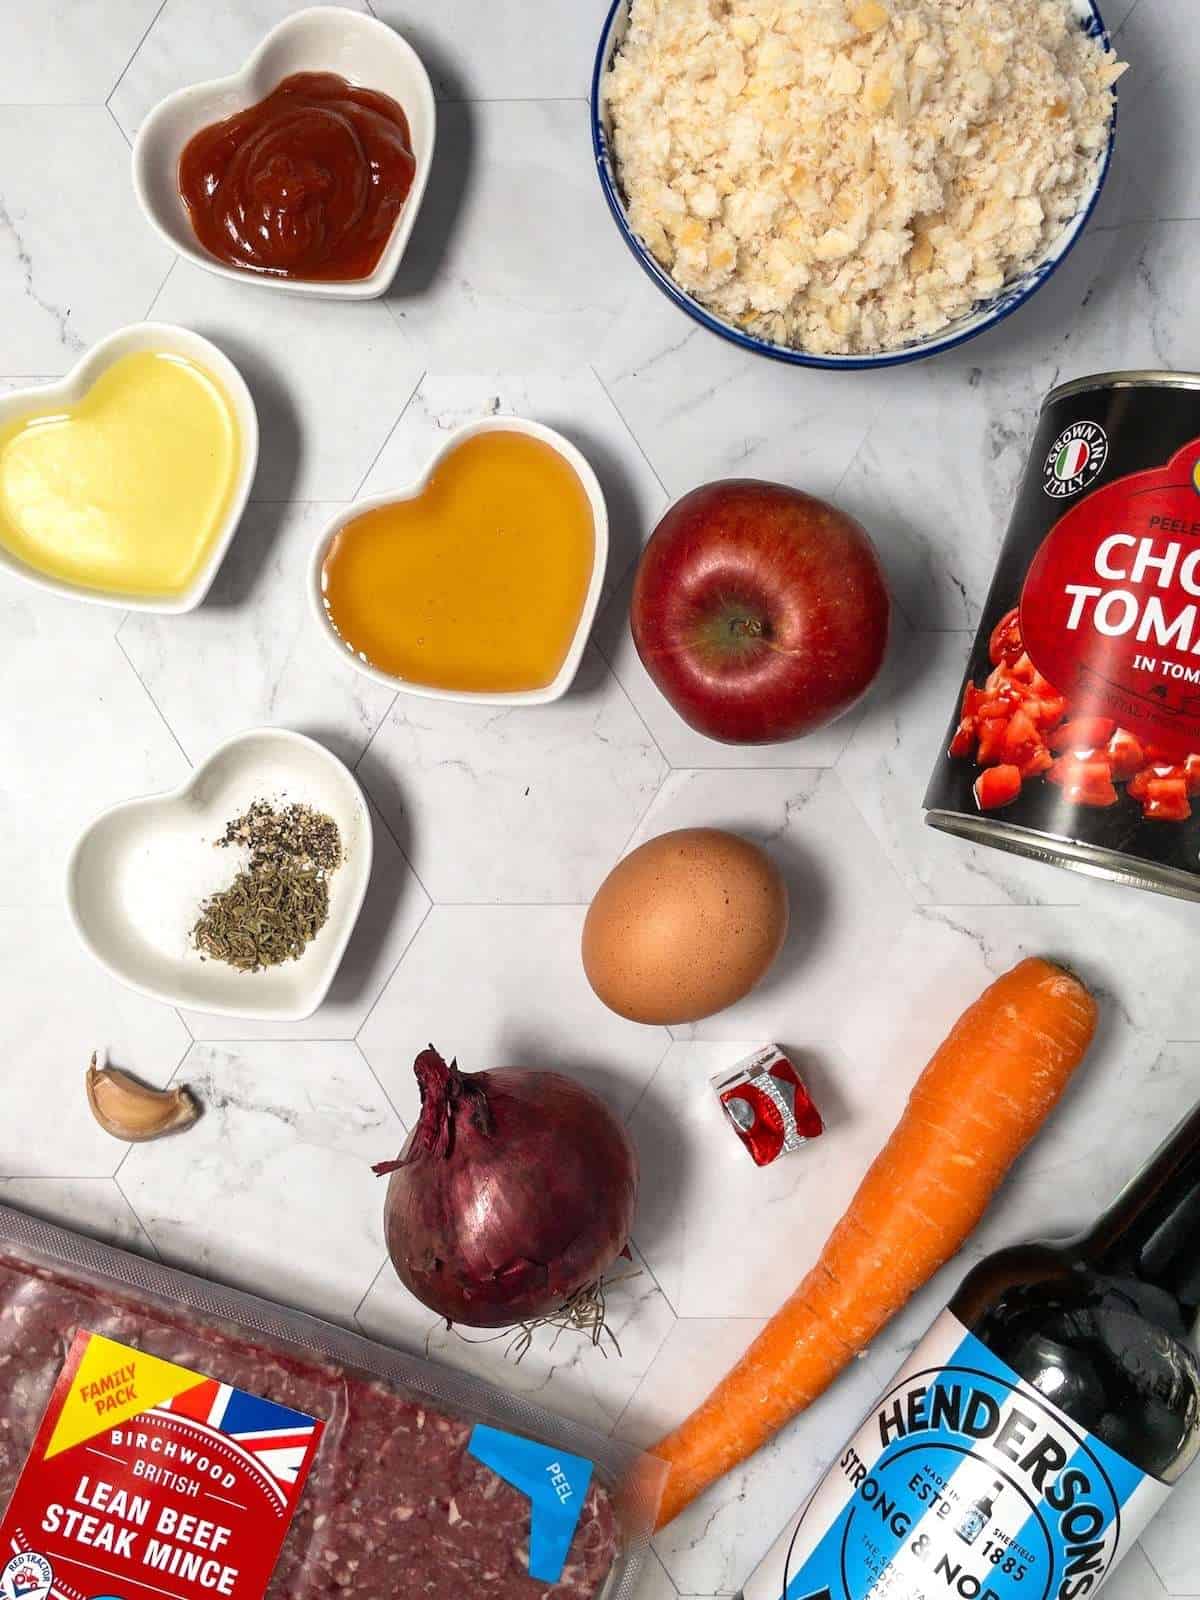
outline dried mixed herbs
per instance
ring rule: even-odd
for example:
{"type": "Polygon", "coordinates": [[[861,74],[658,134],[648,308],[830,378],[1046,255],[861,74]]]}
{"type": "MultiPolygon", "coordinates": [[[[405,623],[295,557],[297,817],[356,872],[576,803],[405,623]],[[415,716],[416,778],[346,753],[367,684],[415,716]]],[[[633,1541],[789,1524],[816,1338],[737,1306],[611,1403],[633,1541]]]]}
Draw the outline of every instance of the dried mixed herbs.
{"type": "Polygon", "coordinates": [[[230,821],[216,844],[224,849],[234,845],[249,851],[248,861],[229,886],[206,899],[190,936],[203,957],[217,959],[243,971],[252,972],[298,958],[327,921],[329,905],[329,878],[342,862],[342,847],[337,824],[327,815],[299,803],[277,810],[268,800],[255,800],[244,814],[230,821]]]}

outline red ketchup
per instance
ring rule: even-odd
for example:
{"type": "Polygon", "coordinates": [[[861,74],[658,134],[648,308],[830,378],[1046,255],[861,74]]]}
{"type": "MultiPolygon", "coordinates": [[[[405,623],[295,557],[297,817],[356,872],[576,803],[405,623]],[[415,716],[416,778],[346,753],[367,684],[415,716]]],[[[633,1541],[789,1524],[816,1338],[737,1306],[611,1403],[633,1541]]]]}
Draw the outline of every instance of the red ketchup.
{"type": "Polygon", "coordinates": [[[257,104],[192,136],[181,156],[177,181],[198,241],[220,261],[257,273],[293,280],[346,281],[368,277],[378,263],[413,182],[415,163],[407,119],[401,106],[386,95],[355,86],[334,73],[291,74],[257,104]]]}

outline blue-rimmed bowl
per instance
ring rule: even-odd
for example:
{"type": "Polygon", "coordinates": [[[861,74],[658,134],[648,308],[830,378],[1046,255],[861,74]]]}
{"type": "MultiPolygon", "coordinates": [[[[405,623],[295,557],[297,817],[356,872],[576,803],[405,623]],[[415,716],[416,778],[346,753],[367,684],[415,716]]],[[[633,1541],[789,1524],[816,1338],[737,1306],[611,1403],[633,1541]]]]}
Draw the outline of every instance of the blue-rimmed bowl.
{"type": "MultiPolygon", "coordinates": [[[[715,315],[680,287],[632,229],[611,153],[610,125],[602,103],[601,86],[604,75],[627,30],[631,0],[612,0],[595,60],[591,91],[592,139],[597,168],[608,207],[625,242],[647,274],[669,298],[699,324],[745,350],[803,367],[852,370],[907,364],[952,349],[1003,321],[1028,301],[1056,271],[1080,237],[1095,208],[1111,164],[1116,134],[1116,90],[1107,146],[1092,184],[1077,214],[1038,263],[1004,285],[999,292],[935,334],[876,354],[818,355],[756,337],[715,315]]],[[[1109,46],[1109,36],[1094,0],[1068,0],[1082,30],[1109,46]]]]}

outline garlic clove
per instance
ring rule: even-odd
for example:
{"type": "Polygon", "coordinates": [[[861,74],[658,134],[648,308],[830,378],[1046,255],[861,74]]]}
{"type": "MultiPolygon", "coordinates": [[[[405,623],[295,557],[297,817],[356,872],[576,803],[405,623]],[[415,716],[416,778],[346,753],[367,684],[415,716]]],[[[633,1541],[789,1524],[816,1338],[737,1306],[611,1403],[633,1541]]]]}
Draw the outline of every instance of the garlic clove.
{"type": "Polygon", "coordinates": [[[200,1107],[188,1089],[182,1086],[171,1090],[158,1090],[145,1085],[128,1073],[110,1066],[99,1067],[94,1053],[86,1074],[86,1090],[89,1106],[97,1122],[109,1134],[126,1142],[144,1142],[181,1129],[193,1123],[200,1115],[200,1107]]]}

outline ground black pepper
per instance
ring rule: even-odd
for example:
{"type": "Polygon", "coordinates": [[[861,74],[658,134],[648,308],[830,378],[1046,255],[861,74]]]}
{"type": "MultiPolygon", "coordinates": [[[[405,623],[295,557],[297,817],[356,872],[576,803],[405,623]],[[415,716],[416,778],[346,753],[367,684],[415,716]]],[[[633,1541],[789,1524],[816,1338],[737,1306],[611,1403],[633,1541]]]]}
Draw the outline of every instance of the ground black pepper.
{"type": "Polygon", "coordinates": [[[342,849],[338,827],[330,816],[297,803],[277,811],[267,800],[255,800],[244,814],[230,821],[216,844],[224,849],[234,845],[248,850],[249,859],[229,887],[205,899],[191,936],[202,957],[220,960],[242,971],[252,972],[298,958],[327,921],[329,905],[328,879],[341,863],[342,849]]]}

